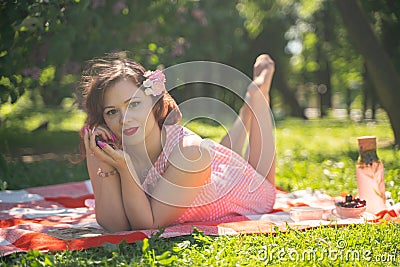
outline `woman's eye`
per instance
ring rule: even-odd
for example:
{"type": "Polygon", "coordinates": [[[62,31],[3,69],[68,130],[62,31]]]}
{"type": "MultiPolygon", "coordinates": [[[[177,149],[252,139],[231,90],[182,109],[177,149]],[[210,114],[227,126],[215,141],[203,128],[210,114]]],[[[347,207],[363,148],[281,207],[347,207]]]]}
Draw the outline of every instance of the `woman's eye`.
{"type": "Polygon", "coordinates": [[[134,108],[138,106],[140,102],[130,102],[129,107],[130,108],[134,108]]]}
{"type": "Polygon", "coordinates": [[[106,111],[106,114],[109,115],[113,115],[117,113],[117,110],[113,109],[106,111]]]}

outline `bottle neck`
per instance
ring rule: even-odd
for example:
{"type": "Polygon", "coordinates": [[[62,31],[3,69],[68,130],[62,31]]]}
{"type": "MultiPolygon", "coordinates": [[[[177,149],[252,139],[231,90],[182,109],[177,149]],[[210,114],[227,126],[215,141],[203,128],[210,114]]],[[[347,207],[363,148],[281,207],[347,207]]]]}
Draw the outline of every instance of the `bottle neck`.
{"type": "Polygon", "coordinates": [[[360,151],[358,162],[359,163],[361,164],[372,165],[373,162],[379,162],[379,159],[377,155],[376,149],[374,149],[372,150],[360,151]]]}

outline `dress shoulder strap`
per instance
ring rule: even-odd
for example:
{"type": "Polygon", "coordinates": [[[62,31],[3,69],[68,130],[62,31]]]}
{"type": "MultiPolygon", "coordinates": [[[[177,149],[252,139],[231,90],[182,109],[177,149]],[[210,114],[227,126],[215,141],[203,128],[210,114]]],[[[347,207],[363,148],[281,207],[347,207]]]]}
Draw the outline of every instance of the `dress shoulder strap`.
{"type": "Polygon", "coordinates": [[[175,146],[178,145],[181,140],[184,136],[183,129],[183,127],[179,125],[167,125],[163,127],[165,127],[165,131],[166,135],[165,142],[163,145],[163,156],[165,157],[165,161],[169,156],[175,146]]]}

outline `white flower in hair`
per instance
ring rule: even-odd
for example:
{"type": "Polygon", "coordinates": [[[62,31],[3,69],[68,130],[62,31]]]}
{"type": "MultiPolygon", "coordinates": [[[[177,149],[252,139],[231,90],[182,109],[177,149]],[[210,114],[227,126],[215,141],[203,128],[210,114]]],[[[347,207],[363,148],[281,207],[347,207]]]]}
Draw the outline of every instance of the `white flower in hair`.
{"type": "Polygon", "coordinates": [[[143,82],[143,86],[146,87],[144,91],[146,95],[151,95],[155,96],[163,94],[166,91],[165,84],[166,81],[165,76],[162,71],[158,70],[154,71],[147,71],[144,75],[147,79],[143,82]]]}
{"type": "Polygon", "coordinates": [[[146,95],[149,95],[153,94],[153,90],[150,88],[146,88],[144,91],[146,95]]]}
{"type": "Polygon", "coordinates": [[[146,87],[152,87],[153,83],[150,79],[146,79],[143,83],[143,86],[146,87]]]}

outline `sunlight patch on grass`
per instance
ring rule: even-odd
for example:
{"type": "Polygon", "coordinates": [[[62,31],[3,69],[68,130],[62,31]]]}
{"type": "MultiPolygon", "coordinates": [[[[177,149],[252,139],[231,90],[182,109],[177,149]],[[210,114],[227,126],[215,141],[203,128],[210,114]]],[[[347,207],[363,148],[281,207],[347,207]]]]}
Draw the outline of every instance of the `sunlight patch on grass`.
{"type": "MultiPolygon", "coordinates": [[[[287,191],[309,188],[314,189],[323,189],[331,195],[338,195],[345,192],[357,195],[357,185],[355,175],[355,165],[358,158],[358,144],[357,137],[364,135],[373,135],[377,137],[378,143],[378,154],[388,170],[399,168],[392,163],[399,162],[400,152],[387,147],[388,143],[393,142],[393,134],[387,121],[376,123],[355,123],[351,121],[320,120],[306,121],[289,119],[278,123],[276,136],[277,144],[277,185],[287,191]]],[[[397,192],[400,187],[387,185],[388,191],[392,191],[393,198],[398,199],[397,192]]],[[[387,172],[387,180],[400,181],[399,177],[387,172]]]]}
{"type": "Polygon", "coordinates": [[[229,129],[227,129],[221,125],[212,125],[206,124],[196,121],[191,121],[191,122],[184,124],[184,126],[201,136],[203,138],[208,138],[218,142],[223,138],[229,129]]]}
{"type": "Polygon", "coordinates": [[[5,103],[0,108],[0,116],[3,118],[4,128],[14,129],[18,129],[29,132],[36,130],[40,126],[45,123],[49,123],[47,130],[52,131],[78,131],[83,125],[87,115],[82,111],[76,108],[74,99],[70,98],[65,98],[62,102],[59,108],[43,108],[43,105],[40,99],[33,101],[31,97],[28,94],[23,96],[14,104],[5,103]]]}
{"type": "Polygon", "coordinates": [[[86,114],[83,112],[76,112],[69,114],[69,117],[63,120],[58,123],[55,122],[51,124],[49,129],[50,131],[54,129],[58,131],[62,130],[63,131],[79,131],[82,127],[86,118],[86,114]]]}

